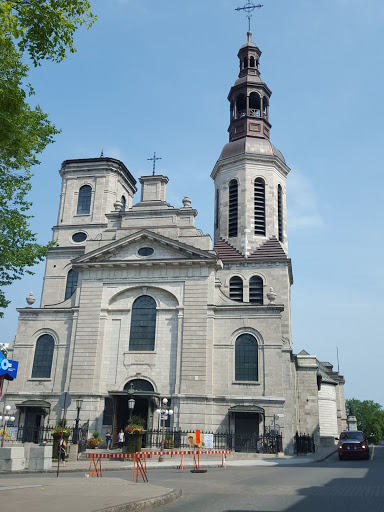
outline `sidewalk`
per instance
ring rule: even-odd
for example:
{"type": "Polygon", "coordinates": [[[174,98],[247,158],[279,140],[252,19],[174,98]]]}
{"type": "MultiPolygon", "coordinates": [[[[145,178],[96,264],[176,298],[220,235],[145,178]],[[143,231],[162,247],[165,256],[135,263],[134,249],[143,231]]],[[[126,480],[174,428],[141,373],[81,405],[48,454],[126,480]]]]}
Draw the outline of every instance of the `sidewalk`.
{"type": "Polygon", "coordinates": [[[143,483],[133,483],[122,478],[110,478],[106,479],[94,478],[83,478],[79,475],[55,479],[53,475],[42,474],[27,479],[19,477],[2,478],[0,482],[0,501],[4,504],[8,503],[12,510],[17,511],[40,512],[44,510],[51,512],[121,512],[143,510],[156,506],[164,505],[178,499],[181,495],[181,491],[143,483]]]}

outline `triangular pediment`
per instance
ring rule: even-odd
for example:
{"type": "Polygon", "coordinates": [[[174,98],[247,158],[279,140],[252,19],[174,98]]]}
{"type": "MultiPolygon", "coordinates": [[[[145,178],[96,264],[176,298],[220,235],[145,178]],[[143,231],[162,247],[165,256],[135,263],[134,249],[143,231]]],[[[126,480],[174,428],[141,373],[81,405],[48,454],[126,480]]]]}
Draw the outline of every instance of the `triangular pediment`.
{"type": "Polygon", "coordinates": [[[108,243],[104,246],[83,255],[73,260],[73,264],[99,264],[106,263],[110,264],[117,263],[140,263],[194,260],[200,261],[202,260],[216,262],[217,256],[213,252],[202,250],[148,230],[142,230],[118,240],[108,243]]]}

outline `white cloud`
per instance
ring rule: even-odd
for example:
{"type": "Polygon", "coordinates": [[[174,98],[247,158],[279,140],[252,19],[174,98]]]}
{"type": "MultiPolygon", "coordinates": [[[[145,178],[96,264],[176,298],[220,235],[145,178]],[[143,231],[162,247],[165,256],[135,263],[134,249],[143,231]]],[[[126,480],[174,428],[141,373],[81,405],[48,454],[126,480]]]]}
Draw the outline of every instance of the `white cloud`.
{"type": "Polygon", "coordinates": [[[324,223],[319,211],[318,203],[315,191],[312,182],[297,170],[292,170],[289,176],[287,183],[288,221],[290,230],[294,230],[317,227],[319,228],[323,227],[324,223]]]}

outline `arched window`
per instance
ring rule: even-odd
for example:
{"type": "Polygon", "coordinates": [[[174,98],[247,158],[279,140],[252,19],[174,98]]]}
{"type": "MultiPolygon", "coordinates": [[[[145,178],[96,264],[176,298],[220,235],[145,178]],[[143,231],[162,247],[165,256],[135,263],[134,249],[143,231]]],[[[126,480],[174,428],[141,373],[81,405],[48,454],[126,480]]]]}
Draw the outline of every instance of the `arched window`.
{"type": "Polygon", "coordinates": [[[236,301],[243,302],[243,282],[242,278],[238,276],[235,276],[230,279],[229,286],[229,295],[231,299],[236,301]]]}
{"type": "Polygon", "coordinates": [[[245,94],[242,93],[238,95],[236,99],[236,117],[239,118],[246,116],[246,98],[245,94]]]}
{"type": "Polygon", "coordinates": [[[252,117],[260,117],[261,113],[260,114],[261,103],[260,96],[257,92],[253,92],[250,94],[249,103],[249,115],[252,117]]]}
{"type": "Polygon", "coordinates": [[[146,392],[153,393],[154,391],[153,385],[148,381],[143,379],[133,379],[125,384],[124,389],[124,390],[131,391],[129,390],[136,391],[141,391],[146,392]]]}
{"type": "Polygon", "coordinates": [[[216,218],[215,219],[215,228],[218,229],[219,227],[219,189],[217,189],[216,192],[216,203],[215,214],[216,218]]]}
{"type": "Polygon", "coordinates": [[[278,238],[280,242],[283,242],[283,221],[282,200],[282,188],[280,184],[278,186],[278,234],[278,238]]]}
{"type": "Polygon", "coordinates": [[[269,101],[267,97],[265,95],[263,98],[263,114],[262,112],[263,117],[269,121],[268,109],[269,105],[269,101]]]}
{"type": "Polygon", "coordinates": [[[75,270],[71,269],[68,273],[67,275],[67,279],[65,295],[65,300],[72,296],[76,289],[78,281],[78,274],[75,270]]]}
{"type": "Polygon", "coordinates": [[[248,58],[246,57],[244,57],[243,62],[243,67],[244,69],[248,68],[248,58]]]}
{"type": "Polygon", "coordinates": [[[90,186],[89,185],[85,185],[80,188],[79,192],[77,210],[77,214],[89,214],[90,212],[91,200],[92,190],[90,186]]]}
{"type": "Polygon", "coordinates": [[[129,350],[134,351],[153,351],[155,346],[156,314],[156,302],[151,296],[144,295],[137,298],[134,302],[132,308],[131,326],[130,333],[129,350]]]}
{"type": "Polygon", "coordinates": [[[124,195],[121,198],[121,211],[125,211],[126,209],[126,199],[124,195]]]}
{"type": "Polygon", "coordinates": [[[50,378],[54,348],[54,340],[52,336],[48,334],[44,334],[38,338],[36,345],[33,365],[32,374],[32,378],[50,378]]]}
{"type": "Polygon", "coordinates": [[[249,301],[254,304],[263,305],[263,281],[261,277],[257,276],[252,276],[249,282],[249,301]]]}
{"type": "Polygon", "coordinates": [[[255,235],[259,235],[266,236],[265,210],[265,181],[261,178],[256,178],[254,184],[254,231],[255,235]]]}
{"type": "Polygon", "coordinates": [[[235,381],[258,381],[258,344],[256,339],[251,334],[242,334],[237,339],[235,345],[235,381]]]}
{"type": "Polygon", "coordinates": [[[250,58],[250,67],[253,68],[255,67],[255,59],[252,55],[250,58]]]}
{"type": "Polygon", "coordinates": [[[238,233],[238,184],[237,180],[231,180],[229,184],[229,198],[228,227],[228,237],[237,237],[238,233]]]}

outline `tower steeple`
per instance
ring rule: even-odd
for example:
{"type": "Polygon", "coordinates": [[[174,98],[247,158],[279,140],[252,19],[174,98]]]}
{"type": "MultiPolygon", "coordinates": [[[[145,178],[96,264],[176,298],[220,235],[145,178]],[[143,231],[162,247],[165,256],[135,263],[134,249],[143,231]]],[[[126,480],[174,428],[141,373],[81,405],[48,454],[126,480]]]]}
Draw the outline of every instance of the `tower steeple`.
{"type": "Polygon", "coordinates": [[[247,43],[242,46],[239,51],[238,56],[240,63],[240,68],[239,77],[229,92],[228,99],[230,103],[230,124],[228,129],[230,142],[245,137],[252,137],[269,139],[271,126],[269,119],[269,103],[272,92],[265,83],[261,80],[259,71],[260,59],[262,53],[255,43],[252,42],[252,33],[248,30],[247,37],[247,43]]]}
{"type": "Polygon", "coordinates": [[[229,141],[224,147],[211,175],[215,183],[215,243],[222,240],[240,253],[246,259],[250,258],[258,248],[269,240],[277,240],[287,255],[286,179],[289,171],[283,156],[270,142],[270,134],[269,103],[272,92],[260,77],[259,71],[261,51],[252,41],[252,35],[249,30],[247,41],[240,49],[238,53],[240,64],[239,76],[229,92],[230,112],[229,141]]]}

